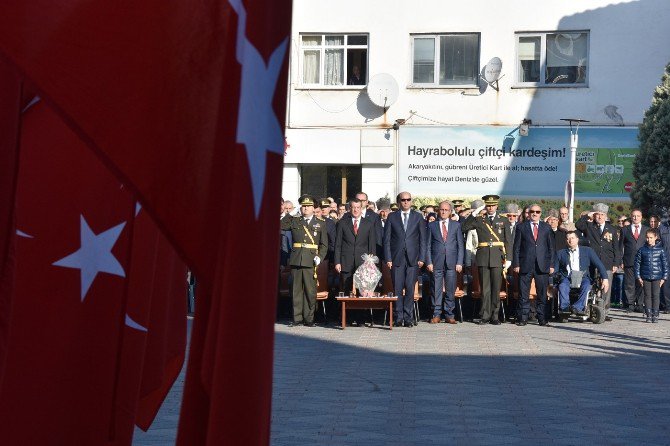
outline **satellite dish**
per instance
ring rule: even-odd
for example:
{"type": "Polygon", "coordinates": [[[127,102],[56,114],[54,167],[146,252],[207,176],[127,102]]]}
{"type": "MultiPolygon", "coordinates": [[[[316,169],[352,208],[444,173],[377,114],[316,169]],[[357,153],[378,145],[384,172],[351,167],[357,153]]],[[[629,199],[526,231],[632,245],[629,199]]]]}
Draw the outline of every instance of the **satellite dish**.
{"type": "Polygon", "coordinates": [[[487,83],[489,85],[497,91],[499,91],[498,85],[498,81],[501,77],[502,66],[502,62],[500,58],[494,57],[486,64],[483,70],[483,75],[481,76],[487,83]]]}
{"type": "Polygon", "coordinates": [[[399,88],[395,79],[389,73],[379,73],[370,79],[367,86],[367,95],[372,103],[386,110],[397,101],[399,93],[399,88]]]}

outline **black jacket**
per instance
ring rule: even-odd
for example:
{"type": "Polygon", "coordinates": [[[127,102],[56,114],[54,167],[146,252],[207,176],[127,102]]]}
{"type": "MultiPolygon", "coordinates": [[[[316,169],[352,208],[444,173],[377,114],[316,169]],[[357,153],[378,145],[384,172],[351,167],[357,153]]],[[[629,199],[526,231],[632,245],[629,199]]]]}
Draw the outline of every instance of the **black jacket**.
{"type": "Polygon", "coordinates": [[[611,224],[606,222],[604,226],[604,230],[601,235],[599,227],[595,222],[589,222],[585,215],[576,222],[576,228],[582,232],[584,236],[589,242],[588,246],[592,248],[601,260],[608,271],[612,270],[614,266],[619,266],[621,263],[621,251],[618,237],[619,233],[611,224]]]}
{"type": "Polygon", "coordinates": [[[668,266],[664,248],[659,244],[652,246],[646,244],[638,250],[635,256],[634,267],[635,275],[636,279],[641,278],[645,280],[667,280],[668,274],[668,266]]]}

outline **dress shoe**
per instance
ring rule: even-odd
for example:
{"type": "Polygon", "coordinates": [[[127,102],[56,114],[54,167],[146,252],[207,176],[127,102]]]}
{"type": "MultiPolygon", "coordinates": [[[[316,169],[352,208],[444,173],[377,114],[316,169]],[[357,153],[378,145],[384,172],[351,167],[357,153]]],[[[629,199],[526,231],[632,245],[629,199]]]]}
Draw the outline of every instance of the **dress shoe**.
{"type": "Polygon", "coordinates": [[[541,326],[550,327],[550,325],[548,321],[544,320],[540,321],[539,320],[538,325],[541,326]]]}
{"type": "Polygon", "coordinates": [[[495,319],[490,322],[492,326],[493,325],[501,325],[501,321],[497,319],[495,319]]]}
{"type": "Polygon", "coordinates": [[[439,316],[435,316],[437,317],[433,317],[430,321],[431,324],[438,324],[440,321],[441,320],[439,316]]]}
{"type": "Polygon", "coordinates": [[[519,326],[525,326],[527,325],[527,321],[523,320],[520,320],[516,322],[516,325],[519,326]]]}
{"type": "Polygon", "coordinates": [[[452,318],[450,320],[449,318],[445,320],[445,323],[450,324],[457,324],[457,321],[456,320],[452,318]]]}
{"type": "Polygon", "coordinates": [[[573,308],[574,315],[575,314],[579,316],[585,316],[586,314],[584,310],[580,310],[575,308],[573,308]]]}
{"type": "Polygon", "coordinates": [[[393,323],[394,327],[403,327],[404,325],[403,321],[397,321],[393,323]]]}
{"type": "Polygon", "coordinates": [[[305,322],[304,325],[308,327],[314,327],[315,325],[315,323],[313,322],[305,322]]]}
{"type": "Polygon", "coordinates": [[[291,327],[295,327],[303,325],[303,322],[301,321],[299,322],[293,321],[291,322],[290,322],[288,326],[291,327]]]}
{"type": "Polygon", "coordinates": [[[479,325],[486,325],[490,322],[487,320],[481,319],[476,323],[479,325]]]}

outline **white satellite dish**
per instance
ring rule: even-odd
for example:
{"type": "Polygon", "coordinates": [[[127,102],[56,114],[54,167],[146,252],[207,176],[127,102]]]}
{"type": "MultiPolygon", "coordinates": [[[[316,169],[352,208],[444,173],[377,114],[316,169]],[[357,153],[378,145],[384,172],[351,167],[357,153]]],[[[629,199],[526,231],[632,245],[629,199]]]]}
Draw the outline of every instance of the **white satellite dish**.
{"type": "Polygon", "coordinates": [[[498,81],[501,77],[502,66],[502,62],[500,58],[494,57],[485,65],[483,79],[490,85],[495,89],[498,90],[498,81]]]}
{"type": "Polygon", "coordinates": [[[389,73],[379,73],[370,79],[367,86],[367,95],[372,103],[386,110],[397,101],[399,93],[399,88],[395,79],[389,73]]]}

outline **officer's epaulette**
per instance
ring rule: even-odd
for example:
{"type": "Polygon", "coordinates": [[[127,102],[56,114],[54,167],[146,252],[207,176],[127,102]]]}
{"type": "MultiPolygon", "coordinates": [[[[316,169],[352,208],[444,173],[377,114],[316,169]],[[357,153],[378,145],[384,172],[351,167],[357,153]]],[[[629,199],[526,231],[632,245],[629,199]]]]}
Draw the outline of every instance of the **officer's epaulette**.
{"type": "Polygon", "coordinates": [[[325,219],[321,217],[316,217],[317,219],[321,221],[325,221],[325,219]]]}

